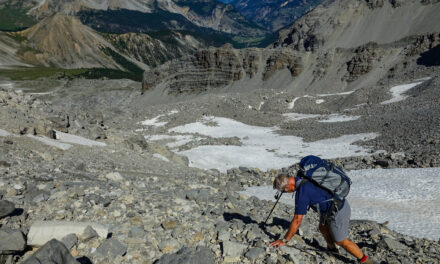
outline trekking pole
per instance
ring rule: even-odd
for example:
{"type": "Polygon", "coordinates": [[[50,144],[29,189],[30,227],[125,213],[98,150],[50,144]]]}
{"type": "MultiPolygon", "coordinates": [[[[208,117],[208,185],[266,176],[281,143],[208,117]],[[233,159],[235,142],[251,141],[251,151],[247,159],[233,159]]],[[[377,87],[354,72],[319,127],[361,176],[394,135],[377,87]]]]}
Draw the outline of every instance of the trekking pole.
{"type": "Polygon", "coordinates": [[[273,207],[265,221],[263,225],[264,226],[265,226],[270,216],[274,210],[281,197],[284,192],[277,192],[275,196],[275,199],[277,199],[273,207]]]}

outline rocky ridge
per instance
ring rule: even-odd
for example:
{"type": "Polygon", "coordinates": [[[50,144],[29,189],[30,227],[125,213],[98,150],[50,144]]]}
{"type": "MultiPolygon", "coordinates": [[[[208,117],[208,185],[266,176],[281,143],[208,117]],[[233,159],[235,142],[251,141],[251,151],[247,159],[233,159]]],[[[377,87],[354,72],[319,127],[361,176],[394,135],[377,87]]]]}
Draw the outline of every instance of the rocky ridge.
{"type": "Polygon", "coordinates": [[[217,49],[215,48],[198,50],[195,54],[171,61],[152,70],[145,72],[142,87],[143,92],[152,89],[159,84],[165,85],[165,90],[169,93],[183,93],[200,92],[218,88],[222,88],[236,81],[239,81],[244,79],[259,78],[266,80],[273,76],[275,72],[285,69],[289,71],[293,78],[301,72],[301,60],[288,50],[269,50],[249,49],[239,50],[233,49],[229,44],[217,49]]]}

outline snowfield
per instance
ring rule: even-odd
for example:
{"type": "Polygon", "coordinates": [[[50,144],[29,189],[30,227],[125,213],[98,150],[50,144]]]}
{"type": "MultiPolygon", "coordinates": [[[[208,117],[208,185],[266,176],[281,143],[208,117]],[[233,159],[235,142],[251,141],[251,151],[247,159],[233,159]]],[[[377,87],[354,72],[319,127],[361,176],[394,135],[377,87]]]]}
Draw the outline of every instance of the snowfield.
{"type": "Polygon", "coordinates": [[[344,135],[337,138],[326,139],[313,142],[304,142],[302,138],[294,136],[284,136],[276,134],[278,127],[261,127],[248,125],[228,118],[212,117],[206,117],[199,122],[192,123],[170,129],[169,132],[191,135],[195,138],[198,134],[215,138],[223,138],[238,137],[242,143],[242,146],[226,145],[214,145],[200,146],[177,153],[187,156],[190,162],[190,166],[205,169],[217,169],[225,173],[227,169],[242,166],[257,168],[263,170],[276,169],[289,166],[297,162],[305,155],[316,155],[326,158],[331,158],[368,155],[373,152],[369,149],[352,144],[357,141],[364,141],[373,139],[379,135],[375,133],[365,133],[353,135],[344,135]]]}
{"type": "MultiPolygon", "coordinates": [[[[440,237],[440,193],[438,189],[440,186],[440,168],[418,168],[416,169],[374,169],[350,171],[348,173],[353,182],[350,193],[347,199],[350,203],[352,210],[352,214],[351,219],[373,220],[381,223],[389,220],[389,227],[401,233],[411,235],[417,237],[422,237],[438,241],[440,237]]],[[[260,186],[256,187],[250,187],[239,193],[257,197],[263,200],[270,200],[275,201],[274,196],[276,192],[272,186],[260,186]]],[[[281,199],[280,202],[294,206],[294,197],[290,194],[284,194],[281,199]]]]}

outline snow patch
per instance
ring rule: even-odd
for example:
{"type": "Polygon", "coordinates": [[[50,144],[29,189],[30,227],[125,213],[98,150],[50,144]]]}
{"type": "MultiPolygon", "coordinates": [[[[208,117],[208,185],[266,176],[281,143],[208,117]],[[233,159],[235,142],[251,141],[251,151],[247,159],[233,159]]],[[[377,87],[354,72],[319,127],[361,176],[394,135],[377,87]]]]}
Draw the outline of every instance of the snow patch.
{"type": "Polygon", "coordinates": [[[346,92],[337,93],[329,94],[317,94],[317,96],[324,97],[333,96],[344,95],[348,95],[353,93],[355,91],[348,91],[346,92]]]}
{"type": "Polygon", "coordinates": [[[293,99],[292,100],[290,103],[289,102],[288,109],[293,109],[295,102],[301,97],[297,97],[293,99]]]}
{"type": "Polygon", "coordinates": [[[160,127],[165,125],[169,122],[160,122],[158,121],[160,117],[164,116],[165,115],[159,115],[151,119],[146,120],[141,122],[142,125],[147,126],[153,126],[160,127]]]}
{"type": "Polygon", "coordinates": [[[314,102],[316,102],[316,104],[321,104],[325,102],[326,101],[322,99],[318,99],[314,102]]]}
{"type": "Polygon", "coordinates": [[[72,145],[60,142],[57,140],[52,139],[40,136],[36,136],[31,134],[26,135],[31,138],[41,142],[47,145],[52,146],[58,148],[62,150],[67,150],[71,148],[72,146],[72,145]]]}
{"type": "Polygon", "coordinates": [[[318,121],[319,122],[326,123],[341,122],[345,122],[357,120],[361,117],[359,116],[350,116],[335,114],[330,114],[326,119],[318,121]]]}
{"type": "Polygon", "coordinates": [[[225,137],[238,137],[243,144],[242,146],[218,145],[201,146],[191,149],[179,152],[181,154],[187,156],[190,161],[190,166],[206,169],[217,169],[224,172],[228,169],[240,166],[252,167],[264,170],[286,167],[299,161],[301,157],[307,154],[318,155],[327,158],[368,155],[371,151],[369,149],[351,144],[360,140],[371,140],[378,136],[376,133],[370,133],[351,135],[346,135],[336,138],[321,140],[313,142],[304,142],[302,138],[293,136],[282,136],[275,133],[279,129],[276,127],[262,127],[247,125],[231,119],[216,117],[205,117],[203,121],[216,122],[216,126],[206,124],[202,122],[197,122],[173,128],[169,130],[171,132],[200,134],[216,138],[225,137]]]}
{"type": "Polygon", "coordinates": [[[79,136],[73,135],[74,134],[65,133],[58,131],[56,131],[56,135],[59,136],[59,141],[66,143],[70,143],[74,144],[87,146],[91,147],[94,146],[98,146],[102,147],[106,146],[106,143],[96,141],[92,140],[79,136]]]}
{"type": "Polygon", "coordinates": [[[0,136],[4,137],[12,135],[12,134],[5,130],[1,129],[0,130],[0,136]]]}
{"type": "Polygon", "coordinates": [[[387,100],[380,103],[383,105],[398,102],[403,100],[407,98],[409,96],[403,95],[403,94],[414,87],[424,82],[422,81],[419,82],[395,86],[390,89],[391,95],[392,93],[392,98],[389,100],[387,100]]]}
{"type": "Polygon", "coordinates": [[[291,113],[286,113],[282,115],[288,118],[287,119],[294,121],[298,121],[299,120],[313,118],[319,117],[322,115],[314,114],[309,114],[291,113]]]}
{"type": "MultiPolygon", "coordinates": [[[[353,182],[349,196],[347,198],[350,203],[352,211],[352,219],[362,219],[371,220],[379,222],[389,221],[389,227],[401,233],[418,237],[422,237],[438,241],[440,237],[440,193],[438,189],[440,185],[440,168],[412,168],[408,169],[374,169],[350,171],[348,173],[353,182]]],[[[273,196],[276,192],[272,186],[260,186],[256,187],[249,187],[239,193],[265,200],[275,201],[273,196]]],[[[294,198],[290,195],[283,195],[280,202],[294,206],[294,198]]]]}
{"type": "Polygon", "coordinates": [[[154,152],[153,157],[160,159],[164,161],[169,162],[169,159],[162,155],[157,153],[155,153],[154,152]]]}

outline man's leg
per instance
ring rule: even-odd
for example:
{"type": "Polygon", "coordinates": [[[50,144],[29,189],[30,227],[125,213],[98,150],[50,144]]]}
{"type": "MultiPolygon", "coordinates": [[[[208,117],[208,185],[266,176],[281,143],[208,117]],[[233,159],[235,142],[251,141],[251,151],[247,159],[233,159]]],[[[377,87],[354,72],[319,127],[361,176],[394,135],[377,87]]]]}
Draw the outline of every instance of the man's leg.
{"type": "Polygon", "coordinates": [[[361,259],[364,255],[362,251],[360,249],[355,243],[351,241],[346,238],[347,239],[341,240],[343,241],[336,242],[336,244],[342,247],[348,252],[352,255],[356,257],[357,259],[361,259]]]}
{"type": "Polygon", "coordinates": [[[335,243],[335,242],[332,237],[328,225],[325,224],[321,222],[319,224],[319,229],[322,234],[324,238],[327,243],[327,247],[330,249],[332,249],[336,248],[335,243]]]}

